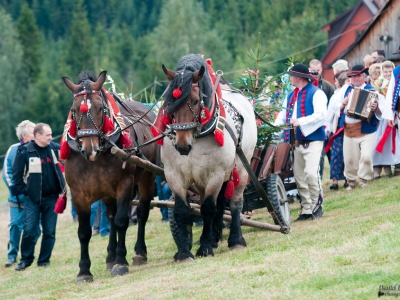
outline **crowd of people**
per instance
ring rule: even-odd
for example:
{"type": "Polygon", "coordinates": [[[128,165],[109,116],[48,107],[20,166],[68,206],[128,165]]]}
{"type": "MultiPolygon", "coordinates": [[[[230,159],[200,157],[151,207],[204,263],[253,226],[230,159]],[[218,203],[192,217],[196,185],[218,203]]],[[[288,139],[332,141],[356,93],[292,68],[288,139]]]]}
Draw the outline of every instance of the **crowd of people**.
{"type": "Polygon", "coordinates": [[[335,87],[322,78],[322,63],[314,58],[308,65],[296,64],[287,71],[294,89],[284,100],[283,109],[276,118],[275,125],[293,126],[294,130],[287,129],[283,131],[282,139],[287,143],[293,139],[295,144],[293,169],[302,208],[297,221],[320,218],[323,214],[322,204],[323,192],[321,182],[326,152],[330,166],[331,190],[339,190],[339,181],[344,181],[343,187],[348,191],[354,190],[358,184],[360,188],[365,188],[371,180],[400,174],[400,143],[398,134],[399,90],[400,66],[396,67],[393,62],[385,60],[384,50],[376,50],[364,58],[364,65],[355,65],[350,69],[347,61],[340,59],[332,65],[335,82],[335,87]],[[353,110],[356,104],[366,97],[372,100],[366,100],[369,104],[355,114],[353,110]],[[364,110],[371,113],[364,117],[359,116],[364,110]],[[317,153],[322,150],[321,156],[317,153]],[[315,160],[319,156],[320,160],[315,160]]]}

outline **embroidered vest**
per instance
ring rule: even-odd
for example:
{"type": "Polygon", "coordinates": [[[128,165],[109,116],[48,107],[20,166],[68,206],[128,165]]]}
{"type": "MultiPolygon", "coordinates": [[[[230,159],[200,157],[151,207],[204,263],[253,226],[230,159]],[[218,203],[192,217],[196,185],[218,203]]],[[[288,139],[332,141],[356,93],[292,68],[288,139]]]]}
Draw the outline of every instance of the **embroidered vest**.
{"type": "MultiPolygon", "coordinates": [[[[289,126],[291,117],[292,117],[294,104],[297,100],[297,118],[305,117],[314,114],[313,97],[318,88],[311,84],[309,84],[301,90],[297,88],[288,95],[287,107],[286,110],[286,125],[289,126]]],[[[325,140],[326,138],[324,126],[322,126],[306,137],[301,133],[300,127],[296,127],[296,139],[299,140],[312,141],[321,140],[325,140]]],[[[285,142],[290,142],[290,130],[284,130],[284,134],[283,137],[285,142]]]]}
{"type": "Polygon", "coordinates": [[[400,93],[400,65],[393,70],[394,81],[395,79],[394,86],[392,102],[392,110],[393,112],[396,108],[396,107],[400,93]]]}
{"type": "MultiPolygon", "coordinates": [[[[369,122],[365,121],[360,121],[362,122],[361,129],[361,133],[369,134],[374,132],[378,129],[379,121],[376,117],[375,112],[371,117],[369,122]]],[[[340,121],[339,123],[340,127],[344,127],[344,123],[345,119],[344,108],[340,113],[340,121]]],[[[376,91],[374,87],[367,83],[363,89],[372,91],[376,91]]],[[[353,86],[349,86],[345,93],[345,97],[349,95],[351,91],[354,87],[353,86]]]]}

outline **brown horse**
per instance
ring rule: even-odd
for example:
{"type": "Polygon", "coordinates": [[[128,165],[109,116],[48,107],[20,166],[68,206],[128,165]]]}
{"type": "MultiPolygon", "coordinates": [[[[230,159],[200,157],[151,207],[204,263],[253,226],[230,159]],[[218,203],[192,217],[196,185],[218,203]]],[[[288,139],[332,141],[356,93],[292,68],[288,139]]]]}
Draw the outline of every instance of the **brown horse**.
{"type": "MultiPolygon", "coordinates": [[[[105,91],[102,87],[106,78],[106,71],[102,71],[98,78],[91,72],[82,72],[78,78],[78,84],[74,84],[69,78],[63,77],[64,82],[74,95],[74,99],[71,110],[72,124],[68,134],[68,143],[74,151],[71,151],[65,162],[65,174],[67,182],[70,187],[73,203],[77,211],[79,223],[78,234],[81,246],[80,271],[77,277],[77,283],[94,281],[90,270],[89,243],[92,233],[90,223],[91,204],[100,199],[105,203],[110,224],[109,243],[107,249],[108,254],[106,259],[107,269],[111,271],[112,275],[123,275],[129,272],[129,265],[126,259],[127,252],[125,242],[125,238],[128,225],[128,209],[137,189],[139,194],[140,203],[138,207],[138,234],[133,261],[134,265],[147,261],[147,251],[145,241],[145,226],[149,214],[150,202],[153,198],[155,183],[155,175],[128,162],[124,166],[122,161],[111,153],[109,149],[111,144],[103,130],[108,117],[107,113],[109,109],[105,96],[105,91]],[[71,137],[71,131],[76,132],[76,137],[71,137]]],[[[148,112],[148,108],[139,102],[132,101],[124,103],[128,106],[118,106],[126,125],[133,124],[130,129],[130,139],[136,147],[143,144],[152,137],[149,124],[155,120],[155,113],[148,112]]],[[[159,166],[159,145],[150,144],[137,151],[136,155],[141,156],[159,166]]],[[[121,147],[121,141],[117,140],[115,144],[121,147]]],[[[118,132],[118,122],[114,122],[116,128],[118,132]]]]}

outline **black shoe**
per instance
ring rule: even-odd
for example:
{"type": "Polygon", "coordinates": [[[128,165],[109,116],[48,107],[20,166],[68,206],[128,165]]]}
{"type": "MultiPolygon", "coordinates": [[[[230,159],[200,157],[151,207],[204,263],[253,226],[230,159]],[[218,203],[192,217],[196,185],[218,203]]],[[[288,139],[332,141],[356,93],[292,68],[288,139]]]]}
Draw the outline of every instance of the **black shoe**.
{"type": "Polygon", "coordinates": [[[322,217],[324,212],[323,211],[322,206],[320,205],[317,210],[313,213],[313,218],[312,218],[313,220],[318,219],[322,217]]]}
{"type": "Polygon", "coordinates": [[[338,188],[338,184],[334,184],[336,183],[332,184],[330,187],[330,190],[338,190],[339,186],[338,188]]]}
{"type": "Polygon", "coordinates": [[[304,221],[310,219],[314,218],[313,217],[313,215],[311,214],[302,214],[295,220],[293,221],[295,222],[300,221],[304,221]]]}
{"type": "Polygon", "coordinates": [[[38,265],[37,263],[38,267],[49,267],[50,266],[50,262],[46,262],[42,263],[38,263],[38,265]]]}
{"type": "Polygon", "coordinates": [[[16,271],[23,271],[28,267],[31,265],[29,264],[30,265],[20,262],[15,268],[16,271]]]}
{"type": "Polygon", "coordinates": [[[346,179],[345,182],[343,186],[345,188],[347,188],[349,185],[346,179]]]}
{"type": "Polygon", "coordinates": [[[9,258],[9,260],[8,258],[4,264],[5,267],[10,267],[16,263],[16,259],[14,258],[9,258]]]}

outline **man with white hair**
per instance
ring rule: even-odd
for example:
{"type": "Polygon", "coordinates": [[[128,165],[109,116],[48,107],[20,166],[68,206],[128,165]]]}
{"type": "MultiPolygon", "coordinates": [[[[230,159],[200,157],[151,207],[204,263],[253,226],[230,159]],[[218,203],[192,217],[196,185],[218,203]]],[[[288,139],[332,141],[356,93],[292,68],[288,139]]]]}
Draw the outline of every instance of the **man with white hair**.
{"type": "Polygon", "coordinates": [[[28,120],[23,120],[16,128],[16,134],[20,142],[11,145],[6,154],[2,173],[2,177],[9,190],[8,200],[10,216],[9,227],[8,258],[5,263],[5,267],[10,267],[16,263],[16,259],[18,254],[21,235],[23,228],[23,224],[22,219],[25,196],[23,195],[15,196],[14,188],[14,182],[12,174],[13,170],[13,163],[19,147],[33,139],[33,132],[35,124],[28,120]]]}
{"type": "Polygon", "coordinates": [[[376,90],[370,85],[365,83],[366,76],[368,75],[368,69],[361,65],[355,65],[347,75],[351,80],[351,85],[345,90],[342,89],[340,96],[343,100],[340,106],[341,113],[340,122],[340,127],[344,129],[343,153],[345,166],[344,174],[348,182],[347,190],[351,191],[355,188],[357,177],[359,178],[359,187],[366,187],[368,181],[373,179],[373,170],[372,155],[374,148],[376,133],[379,124],[380,112],[377,108],[379,103],[373,103],[370,108],[374,113],[369,121],[360,120],[346,115],[344,110],[349,101],[352,97],[352,92],[354,88],[358,88],[372,91],[376,90]]]}
{"type": "Polygon", "coordinates": [[[344,71],[348,71],[348,62],[346,60],[340,59],[339,58],[332,66],[334,75],[336,75],[336,74],[344,71]]]}

